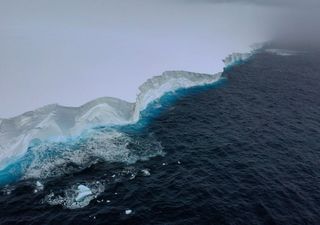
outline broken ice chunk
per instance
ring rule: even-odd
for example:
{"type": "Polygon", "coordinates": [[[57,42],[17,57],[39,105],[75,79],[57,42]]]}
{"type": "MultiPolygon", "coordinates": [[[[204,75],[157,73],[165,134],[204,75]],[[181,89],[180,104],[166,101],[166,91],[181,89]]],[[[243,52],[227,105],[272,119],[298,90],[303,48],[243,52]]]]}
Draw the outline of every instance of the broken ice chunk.
{"type": "Polygon", "coordinates": [[[148,169],[142,169],[141,171],[144,176],[150,176],[150,170],[148,169]]]}
{"type": "Polygon", "coordinates": [[[43,190],[44,186],[40,181],[37,181],[36,184],[37,190],[43,190]]]}
{"type": "Polygon", "coordinates": [[[81,201],[86,197],[93,194],[91,190],[87,186],[83,185],[79,185],[78,188],[77,193],[78,191],[78,194],[75,199],[77,202],[81,201]]]}

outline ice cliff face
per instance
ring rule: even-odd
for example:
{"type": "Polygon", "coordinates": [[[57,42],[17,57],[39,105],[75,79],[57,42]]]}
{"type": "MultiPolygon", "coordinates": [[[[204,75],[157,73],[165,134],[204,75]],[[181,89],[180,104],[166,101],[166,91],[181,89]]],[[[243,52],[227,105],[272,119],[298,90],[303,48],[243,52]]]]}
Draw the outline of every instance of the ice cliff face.
{"type": "Polygon", "coordinates": [[[102,124],[121,124],[127,122],[131,115],[133,110],[133,104],[114,98],[99,98],[80,107],[66,107],[58,105],[49,105],[30,112],[25,113],[20,116],[9,119],[2,119],[0,125],[0,168],[7,164],[7,162],[19,157],[26,152],[28,145],[35,139],[45,140],[43,139],[53,138],[57,139],[80,134],[84,129],[102,124]]]}
{"type": "Polygon", "coordinates": [[[250,53],[233,53],[226,57],[223,61],[225,64],[225,68],[228,67],[232,66],[240,62],[246,61],[248,59],[255,53],[252,52],[250,53]]]}
{"type": "Polygon", "coordinates": [[[149,79],[143,84],[139,88],[140,92],[137,97],[136,103],[135,104],[135,108],[133,116],[133,121],[138,121],[140,112],[146,109],[147,105],[151,102],[159,98],[167,92],[173,91],[182,88],[190,88],[188,87],[203,85],[212,83],[216,81],[221,77],[221,73],[219,73],[212,75],[196,73],[189,72],[183,71],[166,71],[162,75],[153,77],[154,78],[149,79]]]}
{"type": "MultiPolygon", "coordinates": [[[[23,155],[33,140],[47,140],[49,139],[58,140],[80,135],[84,130],[97,126],[108,125],[122,125],[132,123],[139,121],[140,113],[147,108],[148,104],[164,95],[167,92],[174,91],[181,88],[186,88],[213,83],[220,79],[221,73],[212,75],[188,72],[184,71],[168,71],[160,75],[149,79],[138,88],[140,92],[137,96],[136,103],[130,103],[119,99],[106,97],[97,99],[78,107],[66,107],[55,104],[46,106],[10,119],[0,119],[0,171],[13,160],[17,159],[23,155]]],[[[248,59],[254,54],[257,48],[248,53],[233,53],[224,59],[225,68],[235,65],[248,59]]]]}
{"type": "Polygon", "coordinates": [[[43,140],[52,139],[57,140],[72,136],[77,136],[87,128],[103,125],[119,125],[138,122],[140,113],[153,101],[159,98],[167,92],[199,85],[209,84],[219,80],[221,73],[213,75],[195,73],[180,71],[170,71],[154,77],[148,80],[139,87],[140,92],[137,97],[136,103],[130,103],[119,99],[106,97],[97,99],[79,107],[68,107],[57,105],[49,105],[10,119],[0,119],[0,170],[6,166],[11,161],[20,157],[26,152],[28,147],[33,140],[43,140]]]}

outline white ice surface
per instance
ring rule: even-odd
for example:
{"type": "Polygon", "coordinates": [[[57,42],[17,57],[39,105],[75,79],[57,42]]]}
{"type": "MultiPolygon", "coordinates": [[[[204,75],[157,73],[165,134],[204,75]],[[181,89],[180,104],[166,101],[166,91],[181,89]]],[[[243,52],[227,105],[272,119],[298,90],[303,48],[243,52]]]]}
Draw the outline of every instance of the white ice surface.
{"type": "MultiPolygon", "coordinates": [[[[67,137],[77,136],[85,130],[96,126],[107,125],[120,125],[134,123],[139,120],[140,112],[147,108],[148,104],[164,95],[167,92],[174,91],[181,88],[186,88],[214,83],[220,79],[222,73],[217,73],[212,75],[181,71],[167,71],[160,75],[149,79],[139,87],[139,93],[134,104],[120,99],[108,97],[98,98],[79,107],[67,107],[55,104],[42,107],[33,111],[27,112],[19,116],[8,119],[0,119],[0,169],[2,169],[11,162],[25,154],[29,145],[35,140],[63,140],[67,137]]],[[[252,52],[248,53],[234,53],[225,58],[223,61],[227,67],[231,66],[240,61],[246,60],[253,55],[257,47],[254,46],[252,52]]]]}
{"type": "Polygon", "coordinates": [[[212,75],[195,73],[180,71],[169,71],[148,80],[139,87],[140,92],[135,103],[130,103],[119,99],[106,97],[97,99],[86,104],[80,107],[66,107],[55,104],[46,106],[23,114],[13,118],[0,120],[0,169],[4,167],[13,160],[19,158],[26,152],[27,148],[33,140],[45,140],[50,139],[57,140],[72,136],[76,136],[88,128],[103,125],[119,125],[137,122],[139,119],[140,112],[144,110],[150,102],[159,98],[167,92],[183,88],[213,83],[219,80],[221,73],[212,75]]]}

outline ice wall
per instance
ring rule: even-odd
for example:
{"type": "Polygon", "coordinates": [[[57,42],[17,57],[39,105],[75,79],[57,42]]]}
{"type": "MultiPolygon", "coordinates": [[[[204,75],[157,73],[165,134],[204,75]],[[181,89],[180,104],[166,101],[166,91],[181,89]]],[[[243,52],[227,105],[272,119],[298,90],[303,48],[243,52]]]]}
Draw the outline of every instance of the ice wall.
{"type": "Polygon", "coordinates": [[[16,158],[18,158],[25,153],[31,141],[37,139],[44,140],[49,138],[60,139],[70,136],[78,135],[85,129],[95,126],[105,124],[115,125],[116,124],[123,124],[130,120],[133,110],[134,104],[123,101],[119,99],[111,98],[99,98],[80,107],[66,107],[55,104],[46,106],[33,111],[28,112],[16,117],[9,119],[3,119],[0,124],[0,168],[3,168],[7,163],[16,158]]]}
{"type": "Polygon", "coordinates": [[[130,103],[119,99],[106,97],[97,99],[79,107],[66,107],[55,104],[46,106],[10,119],[4,119],[0,120],[0,169],[5,167],[9,162],[20,157],[26,152],[28,147],[33,140],[41,140],[52,139],[57,140],[72,136],[76,136],[85,130],[92,127],[103,125],[120,125],[134,123],[139,120],[140,112],[144,110],[153,101],[159,98],[167,92],[176,90],[182,88],[186,88],[194,86],[209,84],[219,80],[221,73],[213,75],[194,73],[182,71],[168,71],[159,76],[156,76],[148,80],[139,87],[140,92],[137,96],[136,103],[130,103]]]}
{"type": "Polygon", "coordinates": [[[241,62],[245,61],[251,57],[254,53],[252,52],[248,53],[233,53],[226,57],[223,61],[224,62],[226,67],[229,67],[241,62]]]}
{"type": "Polygon", "coordinates": [[[134,113],[132,118],[135,122],[139,120],[139,116],[140,112],[146,108],[149,103],[159,98],[167,92],[173,91],[181,88],[185,88],[202,85],[209,84],[217,81],[221,77],[221,73],[219,73],[212,75],[196,73],[189,72],[183,71],[166,71],[162,75],[153,77],[149,79],[143,84],[139,88],[140,92],[137,97],[134,113]]]}

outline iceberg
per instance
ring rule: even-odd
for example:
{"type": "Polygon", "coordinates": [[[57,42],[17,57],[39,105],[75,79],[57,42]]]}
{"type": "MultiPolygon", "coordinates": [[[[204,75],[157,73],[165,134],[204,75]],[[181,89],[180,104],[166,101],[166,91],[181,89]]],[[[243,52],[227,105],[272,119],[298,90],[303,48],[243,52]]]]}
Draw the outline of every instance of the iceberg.
{"type": "Polygon", "coordinates": [[[225,68],[228,68],[233,66],[237,64],[245,61],[249,59],[254,53],[254,51],[253,51],[249,53],[233,53],[226,57],[223,61],[225,64],[225,68]]]}
{"type": "Polygon", "coordinates": [[[254,55],[264,50],[268,44],[268,42],[264,42],[260,43],[256,43],[251,45],[250,48],[251,49],[250,51],[245,53],[235,52],[231,54],[228,55],[223,61],[225,65],[224,69],[227,69],[231,67],[242,63],[247,61],[248,60],[254,55]]]}
{"type": "Polygon", "coordinates": [[[108,97],[98,98],[79,107],[67,107],[56,104],[48,105],[13,118],[7,119],[0,119],[0,171],[12,162],[22,157],[27,151],[29,146],[40,141],[49,140],[61,141],[69,137],[74,137],[78,136],[85,130],[99,126],[132,124],[139,121],[141,112],[146,109],[148,105],[168,92],[174,91],[178,89],[214,83],[220,79],[221,73],[214,74],[214,75],[195,73],[183,71],[167,71],[161,75],[153,77],[140,86],[138,95],[135,103],[131,103],[120,99],[108,97]]]}
{"type": "Polygon", "coordinates": [[[162,75],[153,77],[154,78],[149,79],[143,84],[139,87],[140,93],[138,94],[134,109],[133,117],[132,118],[134,122],[137,122],[139,119],[140,112],[144,110],[148,105],[148,104],[164,95],[165,93],[176,90],[182,88],[191,88],[189,87],[204,85],[213,83],[219,80],[222,73],[217,73],[213,75],[197,73],[188,72],[184,71],[166,71],[162,75]]]}
{"type": "MultiPolygon", "coordinates": [[[[77,164],[86,162],[86,155],[98,156],[101,158],[113,161],[117,159],[121,156],[127,155],[130,150],[126,148],[126,144],[131,138],[115,130],[107,133],[99,132],[84,143],[90,146],[90,151],[81,149],[75,150],[71,143],[79,144],[81,140],[77,141],[69,141],[78,138],[86,132],[90,132],[93,128],[109,126],[121,126],[135,124],[139,121],[143,111],[147,109],[148,105],[160,98],[167,93],[174,92],[179,89],[211,84],[217,82],[221,77],[223,73],[209,74],[198,73],[183,71],[167,71],[158,76],[155,76],[149,79],[139,87],[139,92],[134,103],[111,97],[103,97],[89,102],[79,107],[67,107],[56,104],[48,105],[33,111],[27,112],[19,116],[7,119],[0,119],[0,172],[6,174],[9,167],[27,155],[28,149],[32,148],[32,157],[36,157],[36,161],[28,159],[29,167],[23,169],[27,172],[26,178],[30,177],[37,178],[41,177],[45,178],[50,175],[53,167],[57,167],[64,169],[60,164],[70,159],[77,164]],[[46,152],[48,148],[59,155],[63,155],[64,159],[58,160],[46,159],[46,152]],[[109,150],[105,151],[101,146],[107,146],[109,150]],[[65,142],[62,148],[59,144],[59,142],[65,142]],[[118,139],[123,140],[118,143],[118,139]],[[40,147],[38,143],[43,143],[40,147]]],[[[224,70],[247,60],[264,46],[260,44],[252,47],[252,51],[248,53],[232,53],[223,60],[225,64],[224,70]]],[[[150,143],[146,142],[145,147],[153,143],[157,150],[156,153],[161,153],[161,144],[149,139],[150,143]]],[[[139,157],[124,157],[127,162],[135,162],[139,157]]]]}
{"type": "Polygon", "coordinates": [[[64,139],[65,137],[76,136],[80,134],[84,130],[91,127],[108,124],[115,125],[127,123],[130,119],[133,109],[133,104],[114,98],[99,98],[80,107],[66,107],[55,104],[46,106],[41,108],[10,119],[2,119],[0,125],[0,169],[5,166],[13,160],[17,159],[25,153],[32,142],[49,139],[50,138],[58,140],[64,139]]]}

